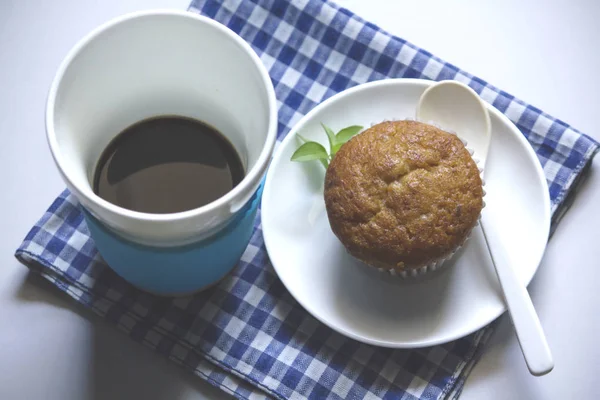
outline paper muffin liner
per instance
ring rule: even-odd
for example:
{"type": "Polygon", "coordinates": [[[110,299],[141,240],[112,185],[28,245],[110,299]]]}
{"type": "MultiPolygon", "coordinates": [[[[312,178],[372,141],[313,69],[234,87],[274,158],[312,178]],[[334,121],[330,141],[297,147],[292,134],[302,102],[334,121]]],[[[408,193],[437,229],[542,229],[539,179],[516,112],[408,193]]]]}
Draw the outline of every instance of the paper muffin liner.
{"type": "MultiPolygon", "coordinates": [[[[473,230],[478,226],[481,219],[481,211],[475,224],[466,236],[463,242],[454,249],[446,256],[419,267],[408,268],[404,270],[399,271],[395,269],[389,269],[371,265],[363,262],[369,269],[375,269],[380,273],[406,279],[419,277],[441,269],[447,262],[453,258],[460,249],[464,246],[471,236],[473,230]]],[[[422,121],[415,119],[406,118],[404,119],[389,119],[379,122],[399,121],[403,120],[421,122],[435,127],[458,137],[472,157],[478,168],[482,182],[483,195],[482,204],[482,209],[486,206],[485,197],[486,193],[485,188],[485,182],[483,178],[483,167],[480,160],[476,156],[474,150],[467,145],[467,141],[459,136],[456,132],[447,129],[432,121],[422,121]]],[[[371,123],[371,127],[379,123],[371,123]]]]}

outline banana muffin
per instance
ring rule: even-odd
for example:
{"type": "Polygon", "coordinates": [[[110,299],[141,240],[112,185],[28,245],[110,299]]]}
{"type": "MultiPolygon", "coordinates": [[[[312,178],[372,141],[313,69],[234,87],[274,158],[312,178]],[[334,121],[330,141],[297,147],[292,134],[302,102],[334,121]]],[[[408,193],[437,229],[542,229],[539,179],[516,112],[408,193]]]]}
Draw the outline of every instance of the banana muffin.
{"type": "Polygon", "coordinates": [[[438,265],[454,253],[464,242],[476,224],[483,206],[483,189],[479,169],[462,142],[457,136],[425,123],[406,120],[379,123],[361,133],[342,146],[333,159],[326,173],[324,193],[327,213],[332,230],[350,254],[367,264],[405,276],[438,265]]]}

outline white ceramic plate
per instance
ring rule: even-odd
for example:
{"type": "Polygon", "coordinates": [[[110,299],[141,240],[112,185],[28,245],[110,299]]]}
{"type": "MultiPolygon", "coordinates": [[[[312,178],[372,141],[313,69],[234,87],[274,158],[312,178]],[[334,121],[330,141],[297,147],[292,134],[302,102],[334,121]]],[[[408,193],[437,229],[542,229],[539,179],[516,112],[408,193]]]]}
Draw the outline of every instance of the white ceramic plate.
{"type": "MultiPolygon", "coordinates": [[[[386,119],[414,118],[415,108],[420,95],[432,82],[424,80],[397,79],[374,82],[358,86],[334,96],[316,107],[295,126],[279,147],[268,172],[262,203],[262,225],[266,246],[275,270],[286,287],[299,303],[315,317],[336,331],[362,342],[388,347],[409,348],[428,346],[450,341],[467,335],[491,322],[506,310],[498,283],[479,228],[475,229],[469,241],[450,263],[454,264],[420,280],[404,280],[367,268],[348,254],[330,229],[325,209],[322,190],[325,171],[319,162],[301,163],[291,162],[290,157],[299,144],[297,133],[326,145],[327,139],[319,123],[324,123],[336,131],[351,124],[367,126],[386,119]]],[[[534,152],[518,129],[499,111],[489,105],[493,138],[486,167],[486,207],[482,213],[489,231],[493,229],[501,240],[520,279],[527,285],[532,278],[544,253],[550,226],[550,203],[546,181],[540,164],[534,152]]]]}

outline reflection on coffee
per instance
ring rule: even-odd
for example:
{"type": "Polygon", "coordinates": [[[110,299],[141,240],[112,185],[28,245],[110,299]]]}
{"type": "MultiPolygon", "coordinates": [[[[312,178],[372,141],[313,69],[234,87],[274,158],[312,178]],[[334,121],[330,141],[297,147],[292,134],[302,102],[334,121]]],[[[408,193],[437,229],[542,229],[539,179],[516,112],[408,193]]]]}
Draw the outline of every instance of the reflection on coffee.
{"type": "Polygon", "coordinates": [[[233,146],[224,135],[206,123],[193,119],[176,116],[158,116],[141,121],[127,128],[115,137],[103,152],[95,170],[93,185],[94,192],[104,199],[121,207],[140,212],[161,214],[186,211],[203,206],[221,197],[234,188],[243,178],[245,173],[241,159],[233,146]]]}

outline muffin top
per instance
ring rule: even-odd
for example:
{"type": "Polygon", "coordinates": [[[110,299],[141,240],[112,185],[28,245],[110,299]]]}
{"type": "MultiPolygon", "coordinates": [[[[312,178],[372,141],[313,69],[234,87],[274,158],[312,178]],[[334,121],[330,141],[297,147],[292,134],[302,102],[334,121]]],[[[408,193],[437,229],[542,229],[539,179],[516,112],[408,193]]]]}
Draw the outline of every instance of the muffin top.
{"type": "Polygon", "coordinates": [[[414,121],[392,121],[378,124],[357,135],[340,148],[327,170],[324,195],[329,222],[334,233],[352,255],[368,264],[380,268],[402,270],[418,268],[446,257],[463,243],[476,223],[483,205],[483,189],[478,167],[459,138],[434,126],[414,121]]]}

